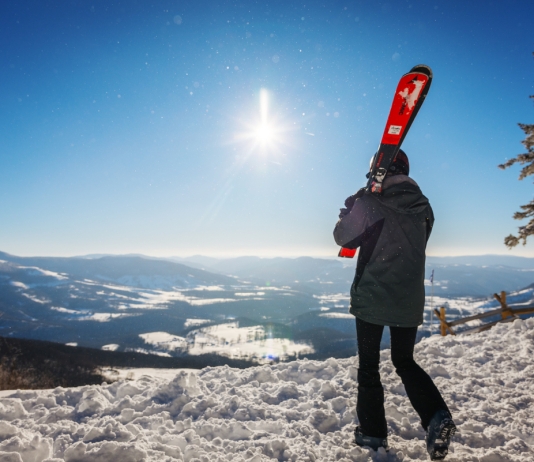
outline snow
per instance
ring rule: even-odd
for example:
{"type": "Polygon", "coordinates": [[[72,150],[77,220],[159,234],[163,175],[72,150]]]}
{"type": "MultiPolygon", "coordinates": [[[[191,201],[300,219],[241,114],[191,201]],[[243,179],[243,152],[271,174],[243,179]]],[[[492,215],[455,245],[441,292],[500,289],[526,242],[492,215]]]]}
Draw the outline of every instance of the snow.
{"type": "Polygon", "coordinates": [[[202,299],[196,299],[192,297],[190,297],[187,301],[190,305],[195,306],[202,306],[207,305],[224,303],[233,302],[235,301],[235,299],[229,298],[224,298],[202,299]]]}
{"type": "Polygon", "coordinates": [[[223,291],[225,290],[224,287],[220,286],[204,286],[200,285],[202,286],[197,286],[193,289],[196,291],[223,291]]]}
{"type": "MultiPolygon", "coordinates": [[[[121,380],[111,384],[39,391],[19,391],[0,399],[0,460],[32,462],[201,461],[389,461],[412,461],[429,460],[424,445],[424,433],[391,363],[389,350],[382,350],[381,375],[385,390],[390,449],[388,453],[358,447],[352,442],[355,419],[357,358],[317,361],[304,360],[239,370],[226,367],[206,368],[196,373],[181,370],[173,376],[137,375],[133,381],[121,380]]],[[[498,325],[489,331],[473,335],[425,338],[415,346],[416,357],[421,366],[430,374],[448,402],[459,430],[446,460],[452,462],[534,461],[534,319],[498,325]]]]}
{"type": "Polygon", "coordinates": [[[62,313],[71,314],[81,314],[81,312],[75,310],[69,309],[62,307],[58,307],[52,306],[50,309],[54,311],[57,311],[62,313]]]}
{"type": "Polygon", "coordinates": [[[319,303],[322,304],[328,304],[344,302],[348,304],[349,300],[350,300],[350,296],[344,293],[337,293],[335,294],[314,295],[313,297],[320,300],[319,303]]]}
{"type": "Polygon", "coordinates": [[[149,378],[156,377],[170,381],[174,379],[179,372],[184,371],[191,373],[196,374],[200,371],[198,369],[180,368],[182,369],[142,368],[124,368],[103,368],[102,373],[106,379],[110,381],[125,380],[138,380],[145,375],[149,378]]]}
{"type": "Polygon", "coordinates": [[[239,322],[235,321],[201,328],[190,331],[185,338],[164,332],[150,332],[139,335],[142,339],[158,351],[171,352],[179,351],[192,355],[199,355],[209,353],[214,353],[234,358],[254,358],[260,361],[268,362],[274,359],[287,359],[288,356],[314,352],[313,347],[305,343],[297,343],[285,338],[274,338],[273,332],[267,327],[260,325],[244,327],[239,327],[239,322]]]}
{"type": "Polygon", "coordinates": [[[135,290],[131,288],[122,288],[123,291],[128,291],[136,293],[141,297],[142,303],[136,300],[132,300],[129,307],[137,309],[165,309],[170,302],[177,301],[185,302],[192,306],[201,306],[221,303],[234,302],[235,298],[202,298],[186,295],[187,290],[175,290],[171,291],[155,290],[148,292],[146,290],[142,291],[135,290]]]}
{"type": "Polygon", "coordinates": [[[313,353],[313,349],[310,345],[303,343],[297,343],[285,338],[273,338],[273,334],[265,327],[260,325],[245,327],[239,327],[239,322],[231,322],[192,330],[185,338],[164,332],[151,332],[138,335],[145,343],[152,346],[156,352],[180,352],[192,355],[199,355],[209,353],[214,353],[235,358],[253,358],[261,362],[269,362],[275,359],[285,359],[290,355],[296,355],[306,353],[313,353]]]}
{"type": "Polygon", "coordinates": [[[184,324],[184,328],[200,326],[211,322],[211,320],[207,319],[191,318],[187,318],[184,324]]]}
{"type": "Polygon", "coordinates": [[[114,319],[127,317],[136,316],[135,314],[117,313],[93,313],[87,310],[80,311],[69,309],[63,307],[59,307],[51,306],[51,310],[67,314],[72,314],[77,316],[70,319],[81,321],[87,321],[108,322],[114,319]]]}
{"type": "Polygon", "coordinates": [[[79,321],[91,321],[104,322],[108,322],[113,319],[120,318],[128,317],[132,316],[131,314],[115,313],[92,313],[92,314],[78,318],[79,321]]]}
{"type": "Polygon", "coordinates": [[[46,299],[40,299],[32,294],[22,293],[22,297],[23,296],[27,298],[36,303],[42,304],[46,304],[50,303],[50,300],[46,299]]]}
{"type": "MultiPolygon", "coordinates": [[[[103,284],[88,280],[81,282],[86,285],[102,287],[111,291],[107,293],[103,291],[98,291],[97,294],[103,296],[120,298],[123,302],[118,309],[141,309],[145,310],[152,309],[167,309],[169,304],[176,301],[184,302],[192,306],[199,306],[222,303],[235,302],[236,298],[203,298],[187,295],[188,289],[157,290],[157,289],[152,290],[145,288],[141,289],[125,285],[103,284]],[[117,290],[123,293],[117,295],[117,290]],[[124,294],[131,294],[130,297],[124,294]]],[[[191,290],[200,291],[214,291],[220,288],[217,286],[198,286],[191,290]]]]}
{"type": "Polygon", "coordinates": [[[354,316],[352,314],[348,313],[330,312],[326,312],[328,313],[323,313],[318,316],[321,317],[339,319],[349,319],[354,320],[354,316]]]}
{"type": "Polygon", "coordinates": [[[107,351],[115,351],[121,346],[118,344],[106,344],[101,347],[102,350],[107,351]]]}
{"type": "Polygon", "coordinates": [[[169,353],[157,351],[158,350],[150,350],[142,348],[133,348],[127,347],[129,348],[125,348],[125,352],[135,352],[143,354],[151,355],[155,355],[165,357],[172,357],[169,353]]]}
{"type": "Polygon", "coordinates": [[[141,334],[139,335],[147,344],[170,351],[173,351],[187,348],[187,342],[186,338],[174,335],[164,332],[153,332],[151,333],[141,334]]]}
{"type": "Polygon", "coordinates": [[[69,279],[67,275],[47,270],[42,269],[42,268],[31,266],[26,266],[18,265],[18,268],[22,269],[31,270],[26,273],[34,275],[50,277],[59,280],[67,280],[69,279]]]}

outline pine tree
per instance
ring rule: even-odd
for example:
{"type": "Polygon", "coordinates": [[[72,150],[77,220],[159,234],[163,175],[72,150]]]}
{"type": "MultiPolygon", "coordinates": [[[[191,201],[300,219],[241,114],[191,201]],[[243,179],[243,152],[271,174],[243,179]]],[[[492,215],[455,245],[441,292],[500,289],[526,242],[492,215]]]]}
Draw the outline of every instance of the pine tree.
{"type": "MultiPolygon", "coordinates": [[[[522,180],[527,177],[534,174],[534,124],[524,124],[518,123],[519,127],[525,132],[526,137],[522,142],[528,152],[520,154],[505,163],[498,166],[503,170],[517,163],[522,165],[526,164],[522,169],[518,180],[522,180]]],[[[526,243],[527,237],[534,234],[534,199],[527,204],[519,207],[523,210],[514,213],[513,218],[519,220],[530,218],[530,221],[524,226],[519,226],[517,237],[511,234],[504,239],[505,245],[510,248],[514,247],[521,241],[524,246],[526,243]]],[[[534,98],[533,94],[530,98],[534,98]]]]}

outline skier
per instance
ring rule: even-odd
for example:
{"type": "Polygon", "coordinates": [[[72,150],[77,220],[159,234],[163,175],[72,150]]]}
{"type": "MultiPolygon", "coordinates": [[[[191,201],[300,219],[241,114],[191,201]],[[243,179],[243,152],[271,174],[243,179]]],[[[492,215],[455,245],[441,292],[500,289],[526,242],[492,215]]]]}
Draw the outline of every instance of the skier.
{"type": "Polygon", "coordinates": [[[381,194],[373,194],[363,187],[354,195],[346,199],[334,231],[336,244],[348,248],[359,248],[356,275],[350,291],[350,312],[355,316],[359,358],[357,412],[359,423],[355,431],[356,443],[361,446],[368,446],[376,450],[380,447],[387,448],[387,427],[384,408],[384,393],[379,373],[380,344],[384,326],[389,326],[391,335],[391,355],[393,364],[404,385],[411,403],[421,419],[421,423],[426,432],[426,446],[432,460],[441,460],[446,456],[451,439],[456,429],[447,405],[430,377],[414,360],[413,355],[417,326],[422,324],[425,299],[424,276],[426,244],[431,232],[434,220],[432,208],[416,183],[409,175],[409,159],[400,149],[387,171],[381,194]]]}

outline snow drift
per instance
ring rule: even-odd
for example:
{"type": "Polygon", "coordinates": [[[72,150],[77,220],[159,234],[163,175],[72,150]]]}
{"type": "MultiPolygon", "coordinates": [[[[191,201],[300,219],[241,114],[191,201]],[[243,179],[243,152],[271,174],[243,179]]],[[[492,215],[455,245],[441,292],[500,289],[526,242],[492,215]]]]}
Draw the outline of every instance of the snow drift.
{"type": "MultiPolygon", "coordinates": [[[[319,362],[304,360],[240,370],[224,367],[203,369],[198,374],[182,371],[171,380],[152,376],[96,386],[38,391],[20,391],[0,400],[0,462],[46,462],[223,461],[403,461],[428,460],[424,445],[424,433],[390,361],[390,350],[382,350],[381,374],[386,393],[386,410],[391,450],[387,453],[358,447],[352,442],[355,419],[357,358],[319,362]]],[[[499,325],[489,331],[470,336],[431,337],[416,344],[416,357],[421,366],[432,376],[450,406],[459,430],[446,461],[479,462],[515,461],[534,462],[534,319],[499,325]]]]}

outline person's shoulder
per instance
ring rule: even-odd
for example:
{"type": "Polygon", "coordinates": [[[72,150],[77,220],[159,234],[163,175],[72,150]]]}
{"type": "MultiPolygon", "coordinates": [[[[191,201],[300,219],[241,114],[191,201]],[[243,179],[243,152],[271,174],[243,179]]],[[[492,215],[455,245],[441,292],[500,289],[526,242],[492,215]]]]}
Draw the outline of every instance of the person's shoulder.
{"type": "Polygon", "coordinates": [[[375,194],[367,190],[364,195],[359,199],[357,200],[355,204],[358,208],[359,213],[370,215],[374,215],[377,213],[382,214],[383,200],[382,195],[375,194]]]}
{"type": "Polygon", "coordinates": [[[419,186],[414,179],[406,175],[398,174],[400,175],[394,175],[386,177],[383,183],[383,189],[386,190],[397,186],[406,187],[411,187],[410,189],[414,188],[414,187],[420,190],[419,186]]]}

